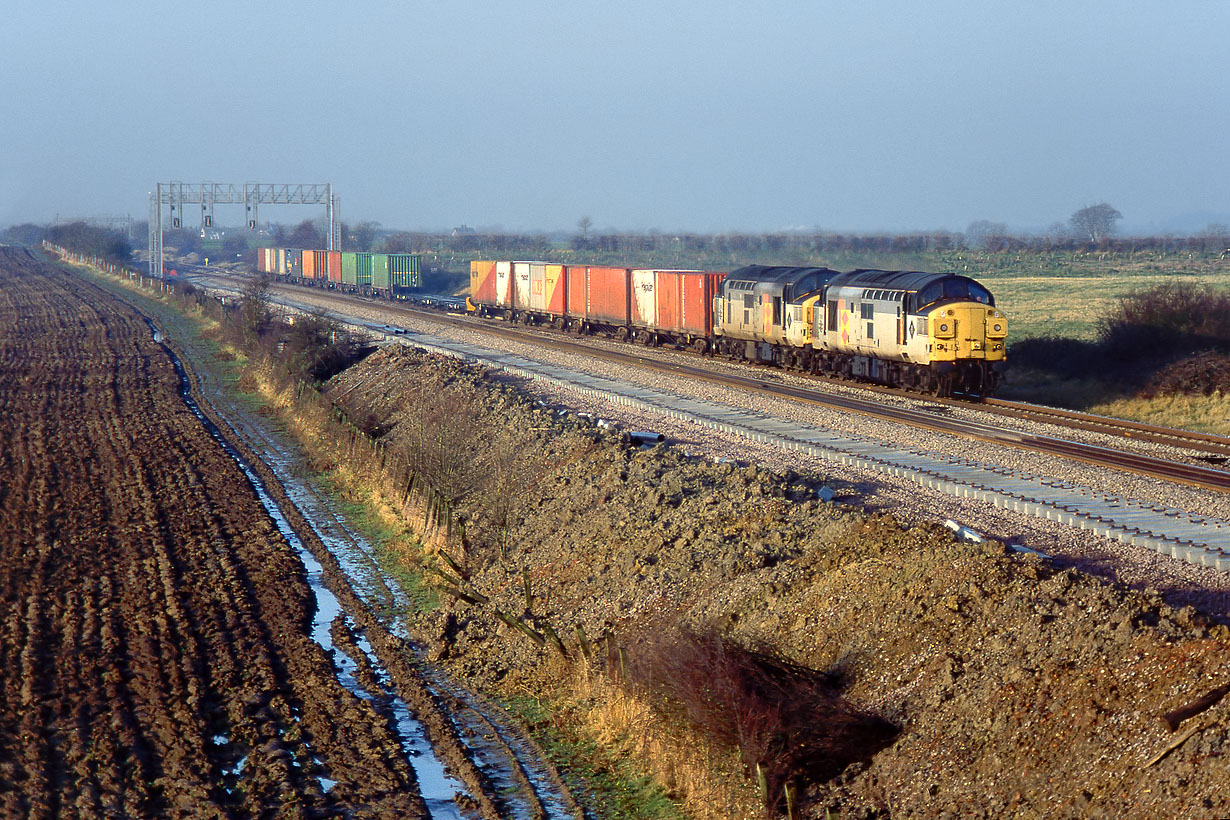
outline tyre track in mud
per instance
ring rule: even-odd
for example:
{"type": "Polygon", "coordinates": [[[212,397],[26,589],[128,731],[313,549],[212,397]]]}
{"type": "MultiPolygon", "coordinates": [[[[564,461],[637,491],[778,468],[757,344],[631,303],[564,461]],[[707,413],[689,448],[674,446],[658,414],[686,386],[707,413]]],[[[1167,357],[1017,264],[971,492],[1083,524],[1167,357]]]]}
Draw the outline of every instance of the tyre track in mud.
{"type": "MultiPolygon", "coordinates": [[[[347,572],[316,531],[322,525],[345,540],[355,539],[346,523],[336,518],[329,502],[314,496],[314,516],[310,520],[257,448],[283,450],[262,428],[243,422],[236,406],[227,414],[215,407],[216,391],[205,390],[202,374],[191,366],[191,358],[176,342],[164,338],[161,342],[171,350],[183,367],[196,405],[258,477],[301,542],[323,567],[325,583],[344,609],[330,626],[337,649],[349,655],[367,692],[380,692],[382,678],[387,678],[423,726],[437,756],[470,792],[457,803],[485,818],[540,818],[583,817],[583,812],[542,750],[519,732],[509,716],[497,717],[499,710],[421,666],[417,651],[404,636],[395,633],[352,586],[347,572]],[[366,641],[381,668],[373,669],[357,642],[366,641]],[[332,521],[320,521],[322,511],[332,521]]],[[[392,602],[393,593],[377,575],[376,604],[392,602]]],[[[371,705],[392,729],[394,722],[380,696],[371,705]]],[[[130,305],[154,325],[144,310],[130,305]]],[[[366,562],[375,562],[364,552],[366,562]]]]}
{"type": "MultiPolygon", "coordinates": [[[[418,654],[405,638],[394,634],[351,585],[347,572],[321,539],[317,529],[289,495],[276,473],[209,401],[194,370],[185,363],[199,406],[259,476],[296,533],[323,568],[327,585],[343,606],[344,614],[335,619],[332,628],[340,639],[337,646],[348,653],[362,669],[369,665],[364,653],[355,647],[356,631],[369,642],[388,676],[423,726],[436,753],[469,790],[470,801],[461,800],[464,807],[476,810],[482,817],[497,820],[511,816],[537,819],[549,816],[537,789],[529,780],[519,755],[499,732],[492,731],[486,736],[506,759],[512,762],[512,776],[520,790],[514,805],[509,805],[514,796],[506,794],[501,801],[495,796],[501,791],[486,770],[475,763],[469,746],[458,731],[458,706],[477,714],[480,724],[494,728],[489,718],[473,705],[455,696],[451,700],[435,696],[432,686],[412,660],[418,654]],[[353,631],[344,621],[348,617],[356,624],[353,631]]],[[[550,783],[560,791],[559,799],[573,817],[583,814],[556,771],[551,770],[550,783]]],[[[369,691],[378,687],[379,672],[365,668],[369,691]]],[[[339,522],[335,528],[349,535],[349,530],[339,522]]],[[[181,362],[186,361],[182,350],[176,349],[181,362]]],[[[391,591],[385,586],[383,591],[391,597],[391,591]]]]}

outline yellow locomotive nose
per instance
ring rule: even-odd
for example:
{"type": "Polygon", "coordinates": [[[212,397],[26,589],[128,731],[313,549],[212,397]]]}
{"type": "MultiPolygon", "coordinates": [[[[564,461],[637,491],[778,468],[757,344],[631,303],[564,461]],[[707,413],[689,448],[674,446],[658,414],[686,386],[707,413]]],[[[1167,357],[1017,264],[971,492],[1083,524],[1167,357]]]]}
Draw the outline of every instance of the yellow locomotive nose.
{"type": "Polygon", "coordinates": [[[1002,339],[1006,336],[1007,328],[1007,323],[1006,318],[1000,311],[993,309],[986,310],[986,335],[988,339],[1002,339]]]}
{"type": "Polygon", "coordinates": [[[944,306],[936,310],[930,318],[930,332],[935,341],[932,353],[932,361],[986,360],[993,361],[1004,359],[1004,340],[1007,329],[1006,319],[1000,311],[979,303],[958,303],[944,306]]]}

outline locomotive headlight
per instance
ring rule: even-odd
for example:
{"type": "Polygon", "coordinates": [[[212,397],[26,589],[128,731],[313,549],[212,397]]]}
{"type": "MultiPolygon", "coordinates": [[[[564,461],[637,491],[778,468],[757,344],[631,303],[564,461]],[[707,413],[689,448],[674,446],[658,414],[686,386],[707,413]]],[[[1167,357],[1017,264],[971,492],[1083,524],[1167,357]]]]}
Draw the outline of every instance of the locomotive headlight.
{"type": "Polygon", "coordinates": [[[932,315],[931,322],[931,327],[935,336],[942,338],[951,338],[955,335],[957,326],[957,320],[955,317],[955,311],[951,309],[941,310],[932,315]]]}

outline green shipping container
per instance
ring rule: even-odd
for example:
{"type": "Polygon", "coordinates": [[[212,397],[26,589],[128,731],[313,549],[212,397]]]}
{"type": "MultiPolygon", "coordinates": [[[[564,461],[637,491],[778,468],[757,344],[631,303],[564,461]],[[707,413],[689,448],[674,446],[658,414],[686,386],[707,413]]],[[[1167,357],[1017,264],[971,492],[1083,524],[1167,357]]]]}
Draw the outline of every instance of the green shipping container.
{"type": "Polygon", "coordinates": [[[343,285],[357,285],[357,254],[354,252],[341,252],[342,281],[343,285]]]}
{"type": "Polygon", "coordinates": [[[388,291],[390,287],[389,274],[389,257],[385,254],[379,254],[373,253],[371,257],[371,284],[374,289],[388,291]]]}
{"type": "Polygon", "coordinates": [[[394,288],[420,288],[422,284],[420,269],[420,256],[416,254],[389,254],[388,259],[389,271],[391,279],[391,283],[394,288]]]}
{"type": "Polygon", "coordinates": [[[372,282],[372,254],[369,252],[356,252],[356,284],[359,286],[371,286],[372,282]]]}

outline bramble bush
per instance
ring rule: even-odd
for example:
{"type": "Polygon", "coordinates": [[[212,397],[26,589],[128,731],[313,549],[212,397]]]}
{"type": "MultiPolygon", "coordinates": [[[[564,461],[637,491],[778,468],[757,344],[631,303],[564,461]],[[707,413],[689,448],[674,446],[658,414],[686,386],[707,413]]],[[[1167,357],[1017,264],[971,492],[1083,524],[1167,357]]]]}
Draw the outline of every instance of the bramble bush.
{"type": "Polygon", "coordinates": [[[625,684],[667,717],[677,717],[722,745],[738,749],[748,774],[759,779],[768,814],[773,814],[783,802],[786,789],[831,779],[853,762],[867,760],[896,736],[898,727],[879,717],[859,710],[840,696],[838,678],[804,667],[766,652],[748,649],[713,631],[694,632],[677,624],[655,622],[630,637],[621,667],[616,672],[625,684]]]}

